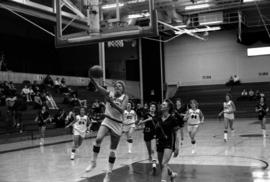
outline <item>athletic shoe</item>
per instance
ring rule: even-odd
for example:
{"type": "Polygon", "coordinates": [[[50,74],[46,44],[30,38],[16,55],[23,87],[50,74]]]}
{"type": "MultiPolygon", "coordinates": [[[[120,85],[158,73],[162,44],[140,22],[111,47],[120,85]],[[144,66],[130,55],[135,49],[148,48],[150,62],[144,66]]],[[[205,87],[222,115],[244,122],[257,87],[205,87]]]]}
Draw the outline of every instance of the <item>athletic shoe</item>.
{"type": "Polygon", "coordinates": [[[177,174],[178,173],[172,172],[170,176],[170,180],[171,182],[175,182],[175,179],[177,175],[177,174]]]}
{"type": "Polygon", "coordinates": [[[70,159],[73,160],[74,160],[75,156],[75,154],[76,153],[72,152],[71,153],[70,159]]]}
{"type": "Polygon", "coordinates": [[[153,160],[152,163],[152,170],[154,176],[156,173],[157,166],[156,161],[157,160],[153,160]]]}
{"type": "Polygon", "coordinates": [[[86,172],[91,172],[96,166],[96,162],[95,161],[91,161],[91,164],[86,168],[86,172]]]}
{"type": "Polygon", "coordinates": [[[110,182],[112,172],[111,174],[111,172],[107,172],[103,180],[103,182],[110,182]]]}

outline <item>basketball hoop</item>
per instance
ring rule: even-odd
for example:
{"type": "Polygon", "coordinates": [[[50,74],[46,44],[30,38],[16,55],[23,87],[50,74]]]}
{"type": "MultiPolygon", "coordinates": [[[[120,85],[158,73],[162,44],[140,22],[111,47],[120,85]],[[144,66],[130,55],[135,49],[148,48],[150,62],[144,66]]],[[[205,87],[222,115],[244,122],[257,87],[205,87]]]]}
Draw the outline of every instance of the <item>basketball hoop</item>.
{"type": "Polygon", "coordinates": [[[108,48],[112,48],[111,47],[115,48],[119,48],[124,47],[124,41],[122,40],[114,40],[112,41],[108,41],[107,44],[108,48]]]}

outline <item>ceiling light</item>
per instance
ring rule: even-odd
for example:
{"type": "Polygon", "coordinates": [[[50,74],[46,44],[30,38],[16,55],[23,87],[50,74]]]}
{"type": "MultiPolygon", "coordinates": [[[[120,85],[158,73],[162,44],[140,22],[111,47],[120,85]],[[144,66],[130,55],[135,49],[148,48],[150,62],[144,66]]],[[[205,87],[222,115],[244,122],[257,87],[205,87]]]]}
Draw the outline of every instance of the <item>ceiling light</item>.
{"type": "Polygon", "coordinates": [[[247,51],[247,55],[250,56],[255,56],[266,55],[270,55],[270,47],[259,47],[257,48],[248,48],[247,51]]]}
{"type": "Polygon", "coordinates": [[[193,10],[200,9],[209,8],[210,6],[210,4],[198,4],[196,5],[187,6],[186,5],[185,10],[193,10]]]}
{"type": "Polygon", "coordinates": [[[117,7],[121,7],[125,5],[122,3],[117,3],[115,4],[110,4],[104,5],[103,4],[102,9],[112,9],[117,7]]]}
{"type": "Polygon", "coordinates": [[[246,3],[258,1],[260,0],[243,0],[243,3],[246,3]]]}
{"type": "Polygon", "coordinates": [[[145,17],[149,17],[150,15],[148,12],[147,13],[135,14],[128,15],[128,19],[140,18],[145,17]]]}
{"type": "Polygon", "coordinates": [[[199,24],[201,25],[209,25],[220,24],[224,22],[222,21],[211,21],[207,22],[203,22],[199,24]]]}
{"type": "Polygon", "coordinates": [[[180,26],[175,26],[175,28],[186,28],[188,26],[186,25],[178,25],[180,26]]]}
{"type": "Polygon", "coordinates": [[[184,29],[179,31],[175,31],[175,34],[182,34],[186,32],[184,31],[189,31],[190,33],[194,33],[205,32],[221,30],[221,27],[217,26],[218,27],[208,27],[202,28],[188,29],[184,29]]]}

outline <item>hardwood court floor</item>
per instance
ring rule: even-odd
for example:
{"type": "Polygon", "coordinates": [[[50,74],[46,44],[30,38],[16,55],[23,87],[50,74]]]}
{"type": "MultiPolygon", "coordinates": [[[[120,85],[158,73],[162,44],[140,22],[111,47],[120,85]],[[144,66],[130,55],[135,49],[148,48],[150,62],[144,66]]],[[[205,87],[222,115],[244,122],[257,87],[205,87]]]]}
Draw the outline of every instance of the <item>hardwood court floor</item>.
{"type": "MultiPolygon", "coordinates": [[[[216,120],[206,120],[205,124],[201,126],[197,136],[197,145],[195,154],[191,154],[191,143],[185,131],[185,140],[178,157],[171,159],[170,165],[178,174],[176,181],[193,182],[270,182],[270,172],[268,165],[270,158],[270,138],[268,135],[266,139],[261,138],[261,131],[256,119],[240,119],[235,121],[235,136],[229,136],[229,141],[224,144],[223,137],[223,123],[216,120]]],[[[89,163],[92,151],[92,145],[94,140],[90,139],[85,140],[79,150],[74,161],[69,160],[70,154],[71,136],[63,136],[62,142],[57,139],[48,139],[47,142],[55,140],[56,144],[45,145],[44,147],[38,147],[38,141],[29,141],[28,145],[33,146],[22,150],[17,150],[16,146],[22,147],[22,143],[17,143],[4,145],[0,145],[0,182],[98,182],[102,182],[107,165],[109,149],[109,138],[105,138],[98,160],[98,164],[96,169],[90,173],[83,172],[89,163]],[[6,147],[9,152],[4,153],[6,147]],[[15,149],[12,153],[11,147],[15,149]]],[[[127,146],[124,134],[119,145],[115,167],[112,177],[112,182],[156,182],[160,181],[159,169],[154,177],[151,173],[151,166],[147,160],[148,156],[142,135],[142,131],[137,131],[134,135],[133,154],[127,154],[127,146]]],[[[270,130],[267,131],[270,135],[270,130]]]]}

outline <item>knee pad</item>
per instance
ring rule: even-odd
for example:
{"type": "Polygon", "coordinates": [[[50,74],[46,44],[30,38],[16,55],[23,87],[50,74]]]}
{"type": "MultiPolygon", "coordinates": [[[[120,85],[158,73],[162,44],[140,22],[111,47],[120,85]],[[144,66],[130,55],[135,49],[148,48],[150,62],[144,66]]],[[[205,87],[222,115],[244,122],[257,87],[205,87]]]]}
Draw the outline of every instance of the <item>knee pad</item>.
{"type": "Polygon", "coordinates": [[[95,153],[99,153],[100,151],[100,147],[99,146],[95,146],[94,144],[93,149],[94,154],[95,153]]]}
{"type": "Polygon", "coordinates": [[[109,163],[113,163],[112,164],[115,162],[116,158],[116,157],[109,156],[109,161],[108,159],[109,163]]]}
{"type": "Polygon", "coordinates": [[[114,157],[116,157],[115,152],[116,151],[111,149],[110,152],[109,156],[112,157],[116,158],[114,157]]]}
{"type": "Polygon", "coordinates": [[[131,138],[132,139],[127,139],[128,144],[129,143],[133,143],[133,139],[131,138]]]}
{"type": "Polygon", "coordinates": [[[195,144],[197,142],[194,140],[190,142],[193,144],[195,144]]]}
{"type": "Polygon", "coordinates": [[[226,130],[224,130],[224,133],[228,133],[228,131],[226,130]]]}

